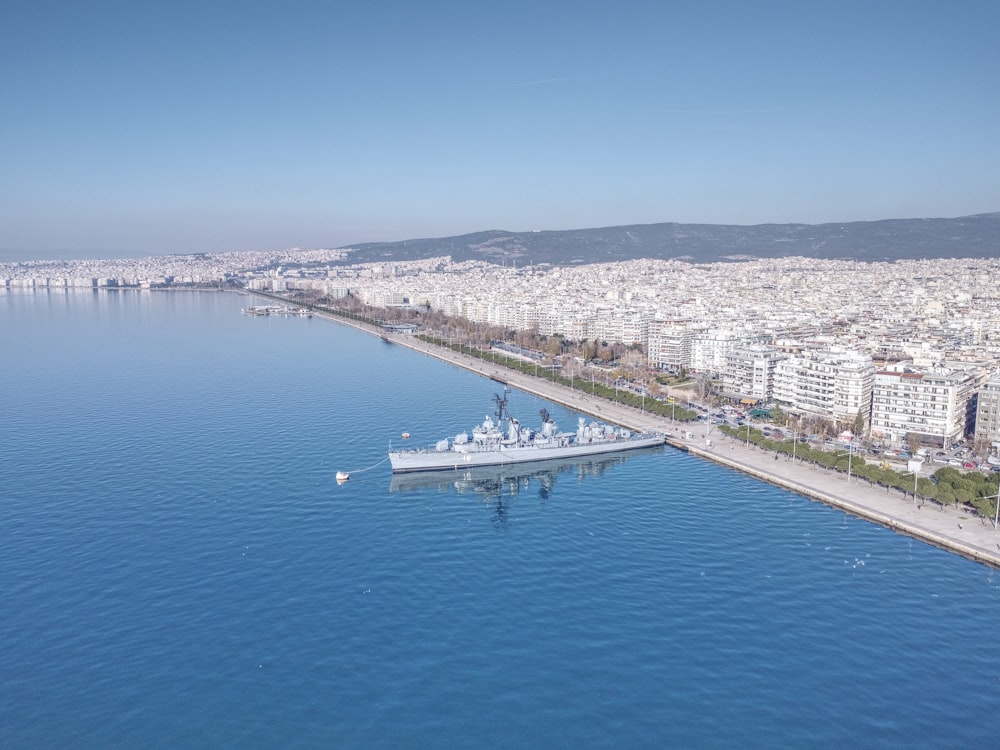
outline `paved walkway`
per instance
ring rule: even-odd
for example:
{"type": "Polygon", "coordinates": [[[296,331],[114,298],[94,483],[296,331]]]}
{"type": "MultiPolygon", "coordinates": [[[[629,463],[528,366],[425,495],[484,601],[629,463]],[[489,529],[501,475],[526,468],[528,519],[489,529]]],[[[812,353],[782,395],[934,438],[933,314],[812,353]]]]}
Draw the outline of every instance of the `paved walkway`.
{"type": "MultiPolygon", "coordinates": [[[[881,488],[855,478],[848,481],[846,474],[803,463],[759,449],[709,429],[709,439],[705,438],[706,425],[670,425],[671,420],[589,395],[543,379],[525,375],[487,361],[428,344],[408,335],[391,334],[382,338],[487,377],[507,383],[521,390],[603,420],[639,431],[660,431],[667,434],[670,445],[820,501],[897,531],[991,566],[1000,567],[1000,531],[994,529],[992,522],[957,508],[914,502],[912,495],[904,495],[897,490],[881,488]]],[[[379,336],[383,333],[376,328],[335,317],[322,316],[379,336]]]]}
{"type": "Polygon", "coordinates": [[[929,502],[915,501],[912,494],[876,486],[852,476],[849,481],[846,474],[795,461],[781,453],[776,460],[774,453],[750,446],[737,439],[723,437],[707,448],[704,440],[684,440],[678,441],[693,454],[718,462],[900,532],[989,565],[1000,567],[1000,531],[994,530],[992,521],[954,506],[942,506],[929,502]]]}

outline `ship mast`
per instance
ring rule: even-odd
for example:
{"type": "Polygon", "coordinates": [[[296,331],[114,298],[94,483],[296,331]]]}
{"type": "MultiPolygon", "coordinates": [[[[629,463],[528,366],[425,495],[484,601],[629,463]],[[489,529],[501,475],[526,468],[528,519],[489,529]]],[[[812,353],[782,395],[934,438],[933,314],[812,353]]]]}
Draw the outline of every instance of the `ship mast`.
{"type": "Polygon", "coordinates": [[[503,396],[498,394],[494,394],[493,400],[496,405],[496,416],[499,424],[502,426],[505,419],[511,419],[507,405],[507,395],[509,391],[508,387],[504,387],[503,396]]]}

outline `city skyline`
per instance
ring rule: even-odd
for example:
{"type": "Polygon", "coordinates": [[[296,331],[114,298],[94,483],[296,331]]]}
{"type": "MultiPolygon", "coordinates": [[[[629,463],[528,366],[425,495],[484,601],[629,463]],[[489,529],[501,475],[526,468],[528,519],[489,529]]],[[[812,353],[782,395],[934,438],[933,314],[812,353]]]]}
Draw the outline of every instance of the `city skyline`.
{"type": "Polygon", "coordinates": [[[6,178],[0,185],[0,259],[112,257],[347,245],[363,242],[451,236],[484,229],[545,230],[666,222],[728,224],[803,223],[962,216],[999,210],[1000,102],[990,94],[1000,60],[991,32],[1000,25],[1000,9],[986,2],[964,2],[947,13],[933,5],[892,2],[869,6],[747,8],[732,2],[695,9],[628,4],[611,9],[594,4],[458,8],[442,3],[384,8],[331,8],[306,2],[281,11],[220,3],[207,8],[187,3],[152,9],[103,2],[85,7],[56,2],[20,6],[9,14],[2,61],[11,73],[0,85],[7,108],[0,154],[6,178]]]}

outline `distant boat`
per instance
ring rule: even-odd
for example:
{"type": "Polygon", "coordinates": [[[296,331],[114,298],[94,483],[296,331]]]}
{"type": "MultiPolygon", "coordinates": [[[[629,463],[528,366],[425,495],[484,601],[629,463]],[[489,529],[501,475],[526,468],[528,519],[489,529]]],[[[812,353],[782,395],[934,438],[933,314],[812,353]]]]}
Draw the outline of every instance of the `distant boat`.
{"type": "Polygon", "coordinates": [[[452,439],[442,439],[430,448],[395,451],[390,450],[388,456],[394,473],[462,469],[599,455],[665,444],[665,435],[658,433],[634,433],[629,430],[579,418],[576,432],[560,432],[545,409],[541,409],[542,427],[537,431],[521,426],[519,421],[509,415],[507,408],[508,388],[504,388],[503,396],[494,395],[496,422],[488,415],[484,422],[472,428],[472,434],[460,433],[452,439]]]}
{"type": "Polygon", "coordinates": [[[347,481],[350,477],[349,472],[343,471],[336,471],[336,480],[339,482],[343,482],[347,481]]]}
{"type": "Polygon", "coordinates": [[[403,432],[401,436],[404,439],[409,439],[410,437],[410,433],[406,432],[403,432]]]}

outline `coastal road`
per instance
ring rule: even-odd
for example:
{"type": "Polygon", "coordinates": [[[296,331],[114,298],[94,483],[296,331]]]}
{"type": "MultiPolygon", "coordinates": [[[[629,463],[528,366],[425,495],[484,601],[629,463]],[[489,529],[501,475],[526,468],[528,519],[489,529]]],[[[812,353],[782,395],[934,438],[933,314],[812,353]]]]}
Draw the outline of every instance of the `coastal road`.
{"type": "Polygon", "coordinates": [[[994,567],[1000,567],[1000,530],[994,529],[991,521],[956,507],[914,502],[913,496],[875,486],[854,477],[849,481],[846,474],[803,463],[744,444],[741,440],[729,438],[702,423],[673,427],[669,420],[635,408],[612,402],[442,347],[434,346],[406,334],[385,334],[378,328],[337,317],[319,314],[335,322],[345,324],[424,354],[594,417],[636,431],[658,431],[666,434],[672,446],[840,509],[896,531],[994,567]]]}

